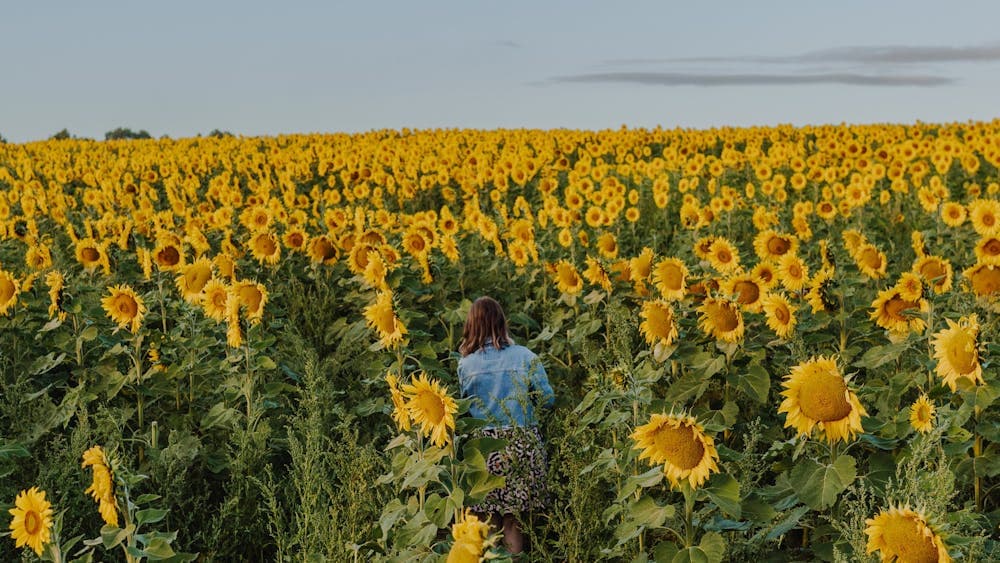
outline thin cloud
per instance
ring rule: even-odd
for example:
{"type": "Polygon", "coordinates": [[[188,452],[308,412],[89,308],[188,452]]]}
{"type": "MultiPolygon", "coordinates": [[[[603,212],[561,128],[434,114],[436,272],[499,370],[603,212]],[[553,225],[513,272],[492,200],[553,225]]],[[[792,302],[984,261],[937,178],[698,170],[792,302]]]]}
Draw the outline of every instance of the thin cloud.
{"type": "Polygon", "coordinates": [[[851,73],[828,73],[793,75],[740,73],[726,74],[701,74],[666,72],[611,72],[570,75],[550,78],[548,82],[563,83],[627,83],[660,86],[699,86],[703,87],[838,84],[859,86],[896,87],[908,86],[925,87],[941,86],[955,83],[953,79],[941,76],[925,75],[887,75],[879,76],[851,73]]]}
{"type": "Polygon", "coordinates": [[[911,64],[953,62],[981,62],[1000,61],[1000,44],[993,43],[975,46],[954,47],[942,46],[853,46],[818,50],[796,55],[782,56],[723,56],[701,57],[651,58],[617,59],[605,62],[611,65],[682,63],[747,63],[770,64],[793,64],[823,62],[828,63],[901,64],[911,64]]]}
{"type": "Polygon", "coordinates": [[[519,43],[511,40],[499,40],[494,43],[499,46],[511,48],[520,48],[523,46],[519,43]]]}

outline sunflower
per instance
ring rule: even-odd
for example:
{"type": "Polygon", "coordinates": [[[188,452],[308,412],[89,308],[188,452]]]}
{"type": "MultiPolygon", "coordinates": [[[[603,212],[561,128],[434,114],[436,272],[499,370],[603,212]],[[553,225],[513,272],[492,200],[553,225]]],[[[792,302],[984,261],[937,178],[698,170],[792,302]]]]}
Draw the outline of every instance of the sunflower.
{"type": "Polygon", "coordinates": [[[121,328],[128,327],[133,333],[137,332],[147,309],[142,298],[128,285],[121,284],[108,288],[109,294],[102,299],[101,303],[108,317],[121,328]]]}
{"type": "Polygon", "coordinates": [[[963,276],[970,281],[972,292],[979,297],[991,297],[1000,291],[1000,265],[978,263],[963,272],[963,276]]]}
{"type": "Polygon", "coordinates": [[[929,304],[926,299],[919,298],[914,300],[904,298],[900,289],[893,287],[881,291],[873,302],[870,317],[877,325],[896,335],[905,335],[911,332],[919,332],[925,329],[926,323],[920,315],[929,311],[929,304]]]}
{"type": "Polygon", "coordinates": [[[640,315],[643,320],[640,324],[640,330],[649,345],[671,346],[678,334],[673,310],[668,300],[656,300],[646,301],[643,305],[640,315]]]}
{"type": "Polygon", "coordinates": [[[854,392],[848,388],[846,379],[842,376],[833,358],[820,356],[794,366],[782,384],[785,389],[781,394],[785,397],[777,412],[788,414],[784,427],[793,427],[799,436],[809,436],[817,425],[823,431],[824,437],[830,443],[854,438],[855,434],[862,431],[861,417],[867,414],[854,392]]]}
{"type": "Polygon", "coordinates": [[[357,242],[352,248],[348,256],[347,265],[352,274],[362,275],[368,264],[368,257],[370,252],[378,250],[376,248],[366,243],[357,242]]]}
{"type": "Polygon", "coordinates": [[[170,240],[159,243],[152,253],[152,257],[160,270],[167,271],[177,271],[185,265],[185,258],[182,248],[179,243],[170,240]]]}
{"type": "Polygon", "coordinates": [[[963,317],[957,322],[950,319],[945,319],[949,327],[936,333],[932,342],[934,349],[934,356],[938,361],[936,370],[939,375],[952,391],[956,391],[958,380],[962,378],[968,379],[973,385],[984,382],[982,375],[983,371],[979,361],[978,346],[979,325],[977,316],[974,314],[967,317],[963,317]]]}
{"type": "Polygon", "coordinates": [[[402,341],[407,331],[401,320],[397,316],[393,308],[391,292],[379,292],[374,303],[365,308],[364,315],[369,326],[377,331],[382,345],[388,347],[393,347],[402,341]]]}
{"type": "Polygon", "coordinates": [[[719,238],[713,235],[709,235],[699,239],[694,243],[693,250],[695,254],[699,259],[707,261],[709,260],[710,250],[713,244],[719,238]]]}
{"type": "Polygon", "coordinates": [[[926,394],[919,397],[910,407],[910,423],[914,430],[923,433],[927,433],[932,429],[935,412],[934,404],[930,401],[926,394]]]}
{"type": "Polygon", "coordinates": [[[32,244],[25,253],[25,264],[30,268],[37,271],[46,269],[51,267],[53,263],[50,250],[48,246],[43,244],[32,244]]]}
{"type": "Polygon", "coordinates": [[[386,382],[389,386],[390,394],[394,409],[392,413],[392,417],[397,426],[400,431],[409,431],[411,427],[411,422],[409,414],[406,408],[406,399],[399,388],[398,379],[394,373],[388,372],[385,377],[386,382]]]}
{"type": "Polygon", "coordinates": [[[455,428],[455,421],[454,416],[458,409],[455,400],[448,394],[448,390],[437,381],[428,379],[427,374],[421,371],[419,377],[411,376],[411,384],[402,386],[401,390],[407,397],[406,408],[408,415],[414,424],[419,424],[421,433],[426,437],[430,437],[432,445],[439,447],[446,447],[451,441],[451,433],[455,428]]]}
{"type": "Polygon", "coordinates": [[[762,309],[763,303],[763,299],[767,294],[766,289],[750,274],[740,273],[723,280],[720,285],[720,289],[721,293],[734,297],[736,301],[745,311],[753,313],[759,313],[762,309]]]}
{"type": "Polygon", "coordinates": [[[931,527],[922,513],[913,511],[907,507],[893,507],[888,510],[884,510],[872,519],[867,519],[865,532],[868,537],[866,552],[870,554],[877,551],[883,563],[892,561],[922,563],[950,563],[952,560],[942,539],[931,527]]]}
{"type": "Polygon", "coordinates": [[[860,271],[866,276],[873,279],[879,279],[886,276],[887,260],[884,254],[873,245],[869,243],[863,243],[852,255],[860,271]]]}
{"type": "Polygon", "coordinates": [[[1000,264],[1000,238],[997,236],[988,236],[980,239],[974,249],[978,263],[989,264],[1000,264]]]}
{"type": "Polygon", "coordinates": [[[779,293],[774,293],[768,295],[762,299],[763,310],[765,314],[768,327],[772,329],[779,338],[787,339],[793,334],[796,324],[795,310],[789,300],[783,295],[779,293]]]}
{"type": "Polygon", "coordinates": [[[686,291],[686,279],[689,273],[688,269],[683,261],[677,258],[667,258],[657,262],[652,271],[652,281],[660,293],[663,298],[669,301],[676,301],[684,298],[686,291]]]}
{"type": "MultiPolygon", "coordinates": [[[[58,318],[61,320],[65,319],[67,313],[62,309],[63,292],[65,281],[64,277],[58,270],[54,270],[46,274],[45,281],[49,289],[48,293],[50,301],[48,312],[50,318],[58,318]]],[[[3,282],[0,276],[0,293],[2,293],[3,282]]]]}
{"type": "Polygon", "coordinates": [[[309,239],[308,235],[303,229],[296,227],[287,230],[282,237],[282,243],[291,250],[298,252],[305,252],[309,239]]]}
{"type": "Polygon", "coordinates": [[[651,465],[664,465],[664,472],[674,489],[681,487],[683,482],[695,489],[701,486],[709,477],[711,473],[718,472],[718,464],[719,456],[714,445],[714,439],[705,433],[703,427],[691,416],[669,414],[652,414],[649,422],[636,428],[631,437],[635,442],[634,448],[641,450],[639,460],[648,459],[651,465]]]}
{"type": "Polygon", "coordinates": [[[969,205],[969,218],[975,231],[982,236],[991,236],[1000,234],[1000,201],[989,199],[977,199],[969,205]]]}
{"type": "Polygon", "coordinates": [[[250,249],[253,256],[259,263],[271,265],[277,264],[281,256],[281,248],[278,237],[274,234],[268,231],[257,232],[250,240],[249,245],[250,249]]]}
{"type": "Polygon", "coordinates": [[[958,227],[966,220],[967,214],[966,208],[959,203],[953,202],[946,202],[941,207],[941,216],[944,223],[950,227],[958,227]]]}
{"type": "Polygon", "coordinates": [[[100,266],[106,275],[110,274],[110,265],[107,250],[107,243],[98,243],[91,237],[87,237],[76,242],[75,249],[75,255],[77,260],[84,268],[88,272],[93,272],[100,266]]]}
{"type": "Polygon", "coordinates": [[[26,546],[32,548],[36,555],[41,556],[45,545],[51,541],[52,519],[53,511],[50,504],[45,498],[45,492],[33,487],[28,490],[23,490],[16,496],[14,508],[7,510],[13,517],[9,526],[11,538],[15,540],[15,548],[26,546]]]}
{"type": "Polygon", "coordinates": [[[779,233],[770,229],[758,233],[754,240],[754,247],[755,251],[761,260],[772,259],[776,261],[787,254],[796,254],[798,246],[798,240],[795,236],[779,233]]]}
{"type": "Polygon", "coordinates": [[[699,325],[702,330],[707,336],[711,336],[718,340],[728,342],[736,342],[742,340],[744,333],[744,320],[738,304],[728,300],[710,297],[705,299],[698,309],[700,314],[699,325]]]}
{"type": "Polygon", "coordinates": [[[738,269],[740,262],[740,257],[738,251],[733,244],[723,237],[718,237],[712,244],[708,253],[708,260],[713,268],[722,273],[727,273],[738,269]]]}
{"type": "Polygon", "coordinates": [[[197,303],[202,297],[204,288],[212,277],[212,262],[207,258],[202,257],[181,269],[181,273],[176,277],[176,284],[184,299],[191,303],[197,303]]]}
{"type": "Polygon", "coordinates": [[[612,288],[612,284],[609,273],[600,261],[595,258],[588,256],[585,262],[587,266],[582,275],[587,279],[588,283],[601,287],[605,292],[611,292],[612,288]]]}
{"type": "Polygon", "coordinates": [[[5,315],[12,309],[17,302],[17,298],[21,290],[20,285],[16,277],[12,274],[4,270],[0,270],[0,316],[5,315]]]}
{"type": "Polygon", "coordinates": [[[224,253],[219,253],[213,259],[213,264],[221,277],[227,278],[231,281],[235,280],[236,272],[236,265],[235,261],[231,255],[224,253]]]}
{"type": "Polygon", "coordinates": [[[809,276],[808,267],[802,259],[793,254],[787,254],[778,261],[778,278],[785,289],[793,292],[801,290],[809,283],[809,276]]]}
{"type": "Polygon", "coordinates": [[[573,264],[565,260],[561,260],[556,264],[555,281],[560,292],[572,295],[581,292],[583,285],[583,281],[573,264]]]}
{"type": "Polygon", "coordinates": [[[923,283],[919,275],[910,272],[904,272],[900,277],[895,286],[898,291],[901,298],[905,300],[915,302],[923,296],[923,283]]]}
{"type": "Polygon", "coordinates": [[[385,262],[382,258],[381,254],[376,250],[370,250],[368,253],[367,264],[363,272],[363,276],[366,282],[372,287],[380,291],[388,290],[388,286],[385,279],[388,272],[385,262]]]}
{"type": "Polygon", "coordinates": [[[403,249],[412,256],[417,257],[427,255],[431,249],[431,244],[424,236],[425,232],[419,229],[412,228],[404,234],[402,241],[403,249]]]}
{"type": "Polygon", "coordinates": [[[852,256],[860,249],[862,245],[867,244],[865,237],[859,231],[852,229],[846,229],[841,234],[845,247],[852,256]]]}
{"type": "Polygon", "coordinates": [[[226,320],[227,308],[230,292],[229,286],[223,281],[214,277],[204,285],[202,296],[200,303],[206,315],[210,318],[219,322],[226,320]]]}
{"type": "Polygon", "coordinates": [[[631,279],[635,285],[639,286],[644,284],[651,274],[651,270],[654,253],[652,249],[645,246],[638,256],[631,258],[628,263],[631,279]]]}
{"type": "Polygon", "coordinates": [[[464,512],[456,514],[457,521],[452,527],[452,534],[454,542],[447,556],[446,563],[478,563],[484,556],[484,550],[491,546],[493,542],[488,539],[490,527],[488,523],[481,520],[467,508],[464,512]]]}
{"type": "Polygon", "coordinates": [[[613,259],[617,257],[619,248],[614,234],[610,233],[603,233],[597,240],[596,245],[601,256],[607,259],[613,259]]]}
{"type": "Polygon", "coordinates": [[[84,492],[91,496],[99,505],[99,511],[106,524],[117,526],[118,521],[117,504],[114,494],[112,471],[103,450],[100,446],[94,446],[83,453],[82,468],[92,467],[93,476],[92,485],[84,492]]]}
{"type": "Polygon", "coordinates": [[[268,300],[268,292],[263,284],[251,281],[235,281],[230,288],[231,294],[227,301],[229,315],[236,316],[238,310],[243,309],[245,313],[245,318],[255,325],[262,319],[265,306],[268,300]]]}
{"type": "Polygon", "coordinates": [[[756,279],[763,288],[769,289],[775,286],[778,282],[778,276],[777,269],[771,261],[767,260],[762,260],[756,264],[751,271],[751,275],[756,279]]]}
{"type": "Polygon", "coordinates": [[[918,259],[914,263],[911,271],[920,275],[923,280],[928,284],[935,294],[942,294],[948,291],[952,288],[953,280],[953,271],[950,261],[932,254],[918,259]]]}
{"type": "Polygon", "coordinates": [[[312,262],[322,264],[329,265],[335,263],[339,257],[339,251],[330,238],[325,235],[311,238],[308,245],[308,253],[312,262]]]}

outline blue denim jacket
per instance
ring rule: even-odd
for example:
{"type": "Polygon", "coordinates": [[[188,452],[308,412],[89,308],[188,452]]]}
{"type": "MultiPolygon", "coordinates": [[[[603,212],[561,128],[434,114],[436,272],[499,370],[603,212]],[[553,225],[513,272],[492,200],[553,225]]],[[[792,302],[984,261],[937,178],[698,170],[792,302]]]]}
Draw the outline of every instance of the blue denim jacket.
{"type": "Polygon", "coordinates": [[[489,345],[459,360],[458,373],[462,398],[473,398],[469,411],[470,416],[487,420],[487,426],[537,426],[534,410],[535,406],[551,407],[555,398],[544,368],[536,355],[522,345],[512,344],[500,350],[489,345]]]}

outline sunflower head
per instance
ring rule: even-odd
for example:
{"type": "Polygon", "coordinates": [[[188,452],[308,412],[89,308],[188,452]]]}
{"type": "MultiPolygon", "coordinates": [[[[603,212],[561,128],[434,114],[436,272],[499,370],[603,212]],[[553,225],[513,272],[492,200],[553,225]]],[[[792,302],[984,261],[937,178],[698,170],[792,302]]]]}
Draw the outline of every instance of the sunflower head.
{"type": "Polygon", "coordinates": [[[952,561],[943,540],[928,523],[925,516],[906,507],[893,507],[882,511],[872,519],[867,519],[865,532],[868,537],[866,549],[868,554],[878,552],[882,562],[892,561],[922,563],[947,563],[952,561]]]}
{"type": "Polygon", "coordinates": [[[651,300],[644,303],[640,315],[643,320],[640,324],[640,330],[649,345],[670,346],[677,337],[678,333],[673,310],[669,302],[665,300],[651,300]]]}
{"type": "Polygon", "coordinates": [[[957,322],[950,319],[946,319],[948,327],[935,334],[932,344],[934,348],[934,357],[938,361],[936,369],[937,373],[952,391],[956,391],[958,386],[958,380],[964,378],[974,385],[984,382],[982,375],[982,366],[979,361],[978,344],[979,325],[977,315],[960,318],[957,322]]]}
{"type": "Polygon", "coordinates": [[[718,271],[724,273],[732,272],[738,269],[740,264],[740,257],[737,249],[730,241],[724,238],[720,237],[713,242],[708,252],[708,260],[712,267],[718,271]]]}
{"type": "Polygon", "coordinates": [[[639,460],[648,459],[651,465],[664,465],[664,472],[673,488],[679,488],[683,484],[687,484],[693,489],[700,487],[709,477],[711,473],[719,472],[717,464],[719,458],[713,440],[696,421],[693,417],[673,414],[653,414],[647,424],[637,427],[631,436],[635,443],[634,448],[640,450],[639,460]]]}
{"type": "Polygon", "coordinates": [[[783,400],[777,412],[787,414],[785,427],[793,427],[799,435],[809,436],[817,426],[823,433],[825,440],[831,443],[851,439],[862,430],[861,417],[866,414],[857,397],[850,389],[832,357],[819,356],[794,366],[783,382],[783,400]]]}
{"type": "Polygon", "coordinates": [[[671,301],[676,301],[684,298],[686,291],[686,280],[689,273],[688,269],[683,261],[677,258],[667,258],[658,262],[652,270],[652,281],[664,299],[671,301]]]}
{"type": "Polygon", "coordinates": [[[252,255],[259,263],[263,264],[272,265],[277,264],[281,256],[281,248],[277,235],[265,230],[256,234],[250,239],[249,244],[252,255]]]}
{"type": "Polygon", "coordinates": [[[17,303],[17,298],[21,290],[20,284],[14,275],[4,270],[0,270],[0,315],[6,315],[9,310],[17,303]]]}
{"type": "Polygon", "coordinates": [[[378,294],[374,303],[365,308],[364,314],[369,326],[377,331],[382,345],[388,347],[394,347],[402,341],[407,331],[401,320],[397,316],[393,308],[392,292],[385,291],[378,294]]]}
{"type": "Polygon", "coordinates": [[[36,486],[28,490],[23,490],[16,496],[14,508],[7,510],[12,517],[9,527],[11,538],[15,540],[15,547],[20,548],[26,546],[31,548],[37,555],[41,556],[45,545],[51,541],[51,532],[53,523],[51,503],[45,499],[45,491],[40,491],[36,486]]]}
{"type": "Polygon", "coordinates": [[[128,285],[121,284],[108,288],[109,294],[102,299],[102,305],[108,317],[121,328],[129,328],[133,333],[137,332],[147,310],[143,299],[128,285]]]}
{"type": "Polygon", "coordinates": [[[212,278],[212,262],[206,258],[201,258],[182,268],[176,279],[176,284],[178,288],[185,300],[191,303],[196,303],[201,299],[203,291],[206,285],[212,278]]]}
{"type": "Polygon", "coordinates": [[[794,333],[796,324],[795,310],[790,301],[783,295],[779,293],[774,293],[766,296],[762,301],[763,310],[765,314],[768,327],[772,329],[779,338],[787,339],[794,333]]]}
{"type": "Polygon", "coordinates": [[[401,386],[402,393],[407,397],[406,408],[408,415],[414,424],[419,424],[421,433],[425,436],[430,438],[433,445],[437,447],[444,447],[451,443],[455,422],[454,416],[457,412],[457,403],[448,393],[447,388],[435,380],[429,379],[426,373],[421,372],[419,376],[411,376],[411,384],[401,386]]]}
{"type": "Polygon", "coordinates": [[[725,342],[737,342],[743,339],[744,331],[744,322],[742,313],[737,303],[726,299],[710,297],[704,300],[698,310],[700,314],[699,326],[706,335],[725,342]]]}
{"type": "Polygon", "coordinates": [[[337,261],[339,257],[339,252],[337,247],[330,238],[325,235],[323,235],[309,239],[308,252],[313,263],[329,265],[337,261]]]}
{"type": "Polygon", "coordinates": [[[210,318],[219,322],[226,320],[228,302],[230,295],[230,288],[225,282],[217,278],[213,278],[206,283],[203,289],[202,298],[200,303],[206,315],[210,318]]]}
{"type": "Polygon", "coordinates": [[[924,299],[919,297],[914,300],[906,299],[901,291],[895,287],[882,290],[873,302],[870,317],[877,325],[887,330],[892,334],[898,336],[904,336],[910,332],[922,332],[927,325],[921,315],[929,312],[929,303],[924,299]]]}
{"type": "Polygon", "coordinates": [[[392,417],[400,431],[409,431],[411,427],[411,422],[409,413],[406,407],[406,399],[399,387],[398,379],[394,373],[390,372],[386,374],[385,379],[389,387],[391,399],[393,404],[393,410],[392,417]]]}
{"type": "Polygon", "coordinates": [[[910,423],[914,430],[923,433],[929,432],[933,426],[933,421],[935,414],[935,407],[926,394],[919,397],[910,407],[910,423]]]}
{"type": "Polygon", "coordinates": [[[994,298],[1000,291],[1000,265],[982,263],[978,263],[963,272],[963,276],[968,279],[973,293],[979,297],[994,298]]]}
{"type": "Polygon", "coordinates": [[[917,274],[927,283],[934,293],[939,295],[948,291],[952,288],[953,280],[953,271],[950,261],[935,255],[928,255],[920,258],[915,261],[911,271],[917,274]]]}

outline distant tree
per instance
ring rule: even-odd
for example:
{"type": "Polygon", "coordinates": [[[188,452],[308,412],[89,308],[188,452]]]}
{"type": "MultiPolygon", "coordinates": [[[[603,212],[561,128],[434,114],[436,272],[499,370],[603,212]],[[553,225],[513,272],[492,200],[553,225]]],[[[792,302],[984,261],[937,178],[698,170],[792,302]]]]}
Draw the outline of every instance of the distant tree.
{"type": "Polygon", "coordinates": [[[143,139],[150,139],[153,137],[145,130],[140,130],[137,132],[131,130],[130,128],[119,127],[111,131],[105,132],[105,140],[120,140],[143,139]]]}
{"type": "Polygon", "coordinates": [[[1,134],[0,135],[0,144],[4,144],[7,143],[7,139],[1,134]]]}
{"type": "Polygon", "coordinates": [[[233,137],[234,135],[230,132],[217,129],[213,129],[212,131],[208,133],[208,137],[218,138],[233,137]]]}
{"type": "Polygon", "coordinates": [[[68,130],[69,129],[64,128],[51,136],[50,139],[53,140],[64,140],[71,139],[72,137],[68,130]]]}

